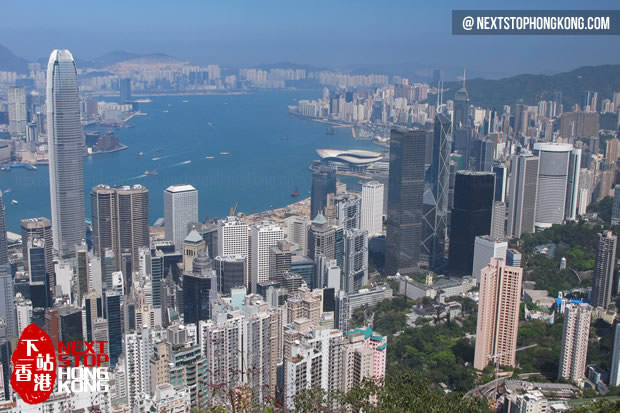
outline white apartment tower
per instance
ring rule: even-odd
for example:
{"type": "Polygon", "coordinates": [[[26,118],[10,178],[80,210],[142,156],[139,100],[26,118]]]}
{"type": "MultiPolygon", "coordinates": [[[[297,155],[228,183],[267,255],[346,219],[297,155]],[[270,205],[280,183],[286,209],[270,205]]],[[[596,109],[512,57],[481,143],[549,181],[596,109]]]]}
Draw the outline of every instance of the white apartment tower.
{"type": "Polygon", "coordinates": [[[252,292],[256,292],[256,284],[262,282],[268,281],[270,273],[270,255],[271,247],[275,246],[278,242],[284,238],[284,232],[278,225],[270,221],[263,221],[252,227],[252,234],[250,242],[251,246],[251,288],[252,292]]]}
{"type": "Polygon", "coordinates": [[[24,87],[13,86],[8,88],[8,105],[9,127],[9,133],[19,136],[23,136],[26,134],[27,116],[26,92],[24,87]]]}
{"type": "Polygon", "coordinates": [[[173,185],[168,187],[164,192],[165,239],[172,241],[178,251],[183,249],[183,242],[190,230],[189,224],[198,221],[198,191],[191,185],[173,185]]]}
{"type": "Polygon", "coordinates": [[[592,309],[590,305],[584,303],[580,304],[569,303],[566,307],[564,313],[563,334],[558,377],[578,383],[585,377],[588,343],[590,328],[590,324],[592,309]]]}
{"type": "Polygon", "coordinates": [[[83,162],[85,145],[81,130],[80,105],[76,67],[71,53],[67,50],[54,50],[50,55],[47,72],[47,123],[49,162],[49,171],[53,244],[62,256],[75,255],[75,246],[80,244],[85,237],[85,221],[83,162]]]}
{"type": "Polygon", "coordinates": [[[149,394],[150,390],[150,362],[153,352],[153,345],[149,328],[142,327],[135,332],[126,334],[123,339],[123,353],[125,357],[126,388],[128,405],[134,406],[139,395],[143,393],[149,394]]]}
{"type": "Polygon", "coordinates": [[[376,181],[373,181],[362,184],[362,210],[361,217],[362,223],[361,228],[367,230],[369,237],[374,237],[382,234],[383,226],[383,213],[384,191],[384,185],[376,181]]]}

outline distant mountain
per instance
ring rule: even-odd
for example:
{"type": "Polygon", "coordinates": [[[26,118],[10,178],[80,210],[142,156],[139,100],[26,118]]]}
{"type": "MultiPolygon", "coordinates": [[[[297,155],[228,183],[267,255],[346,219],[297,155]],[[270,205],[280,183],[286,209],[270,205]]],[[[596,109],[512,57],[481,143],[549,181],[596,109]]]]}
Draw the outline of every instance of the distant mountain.
{"type": "Polygon", "coordinates": [[[14,54],[7,48],[1,45],[0,46],[0,71],[5,71],[23,73],[28,73],[28,62],[27,60],[17,56],[14,54]]]}
{"type": "Polygon", "coordinates": [[[106,64],[112,64],[133,59],[141,55],[135,53],[119,50],[115,51],[109,52],[98,58],[94,60],[99,63],[106,64]]]}
{"type": "MultiPolygon", "coordinates": [[[[611,98],[614,92],[620,91],[620,65],[602,65],[600,66],[584,66],[568,72],[551,75],[536,75],[526,74],[494,80],[476,79],[466,80],[466,88],[473,104],[479,106],[500,109],[504,105],[512,105],[521,99],[525,104],[534,105],[541,100],[552,100],[555,92],[561,92],[565,111],[577,103],[581,104],[583,94],[588,90],[598,92],[598,102],[605,98],[611,98]]],[[[452,99],[454,94],[461,86],[461,82],[446,82],[444,87],[449,89],[444,95],[444,100],[452,99]]],[[[436,100],[436,95],[428,100],[433,104],[436,100]]]]}
{"type": "Polygon", "coordinates": [[[120,63],[146,64],[181,64],[186,62],[182,60],[174,57],[159,53],[152,54],[138,55],[128,59],[117,62],[120,63]]]}

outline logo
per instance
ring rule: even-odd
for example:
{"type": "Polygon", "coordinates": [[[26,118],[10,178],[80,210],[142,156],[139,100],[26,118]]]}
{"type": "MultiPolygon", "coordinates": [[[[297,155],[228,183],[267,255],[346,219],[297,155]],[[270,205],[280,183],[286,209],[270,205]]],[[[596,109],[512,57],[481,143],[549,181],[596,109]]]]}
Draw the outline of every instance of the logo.
{"type": "Polygon", "coordinates": [[[61,394],[87,392],[106,392],[110,389],[108,385],[109,377],[106,365],[109,361],[109,356],[106,352],[107,341],[59,341],[57,345],[58,349],[57,354],[54,348],[54,344],[47,333],[34,324],[30,324],[24,330],[20,338],[16,349],[12,356],[13,370],[10,383],[12,387],[27,404],[37,404],[47,401],[56,386],[56,391],[61,394]]]}

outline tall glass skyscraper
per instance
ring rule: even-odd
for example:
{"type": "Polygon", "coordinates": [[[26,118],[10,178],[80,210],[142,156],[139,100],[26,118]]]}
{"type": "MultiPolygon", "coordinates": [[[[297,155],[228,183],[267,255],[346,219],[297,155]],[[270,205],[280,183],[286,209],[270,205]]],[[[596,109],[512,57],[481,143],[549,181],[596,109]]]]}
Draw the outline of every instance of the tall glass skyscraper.
{"type": "Polygon", "coordinates": [[[334,168],[323,165],[318,165],[312,167],[312,178],[311,201],[311,219],[315,219],[318,213],[323,213],[327,204],[327,195],[331,193],[336,193],[336,172],[334,168]]]}
{"type": "Polygon", "coordinates": [[[388,190],[388,204],[386,244],[386,258],[385,271],[389,275],[412,273],[418,269],[421,249],[425,161],[426,132],[422,130],[403,130],[393,129],[391,133],[388,190]]]}
{"type": "Polygon", "coordinates": [[[475,240],[476,236],[490,235],[492,217],[495,181],[495,175],[491,172],[478,172],[466,170],[457,172],[455,185],[454,204],[452,212],[452,221],[449,251],[449,268],[451,272],[461,275],[472,274],[475,240]]]}
{"type": "Polygon", "coordinates": [[[0,265],[8,263],[8,246],[6,225],[5,206],[4,207],[2,192],[0,192],[0,265]]]}
{"type": "Polygon", "coordinates": [[[80,244],[85,235],[84,185],[83,170],[84,143],[81,131],[79,94],[76,67],[71,53],[67,50],[54,50],[50,56],[47,73],[47,111],[48,133],[50,190],[53,236],[54,240],[53,245],[63,257],[75,254],[75,246],[80,244]]]}

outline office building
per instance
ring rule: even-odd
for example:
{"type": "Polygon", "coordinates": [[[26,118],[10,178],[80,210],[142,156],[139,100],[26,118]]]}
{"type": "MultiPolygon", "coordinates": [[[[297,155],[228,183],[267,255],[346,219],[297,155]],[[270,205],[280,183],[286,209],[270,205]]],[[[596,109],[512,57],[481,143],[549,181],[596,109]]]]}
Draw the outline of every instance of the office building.
{"type": "Polygon", "coordinates": [[[610,231],[606,231],[599,235],[596,251],[592,287],[591,302],[594,307],[603,307],[605,310],[612,302],[613,277],[616,261],[616,257],[617,237],[610,231]]]}
{"type": "Polygon", "coordinates": [[[503,202],[495,201],[493,202],[492,221],[490,235],[493,239],[502,240],[505,238],[506,210],[506,204],[503,202]]]}
{"type": "Polygon", "coordinates": [[[598,136],[600,127],[599,125],[600,117],[598,113],[594,112],[565,112],[561,114],[559,136],[566,139],[573,138],[589,138],[593,136],[598,136]]]}
{"type": "MultiPolygon", "coordinates": [[[[249,258],[249,229],[247,224],[240,218],[230,216],[218,222],[218,233],[217,238],[218,248],[217,246],[218,255],[222,256],[241,255],[249,258]]],[[[245,273],[249,274],[249,266],[245,273]]]]}
{"type": "Polygon", "coordinates": [[[103,257],[106,249],[112,250],[117,258],[117,268],[121,270],[122,254],[130,253],[132,268],[139,268],[139,248],[148,246],[150,242],[149,235],[149,218],[148,211],[149,207],[148,190],[141,185],[127,186],[112,188],[106,185],[98,185],[91,190],[91,204],[93,237],[93,251],[96,256],[103,257]]]}
{"type": "Polygon", "coordinates": [[[324,214],[327,203],[327,194],[336,194],[336,170],[332,167],[320,164],[318,165],[313,165],[312,170],[311,206],[311,214],[310,218],[313,219],[320,213],[324,214]]]}
{"type": "Polygon", "coordinates": [[[263,221],[252,227],[252,233],[250,242],[251,248],[251,288],[252,292],[256,292],[256,284],[260,282],[264,282],[269,280],[271,265],[270,261],[271,257],[271,248],[284,238],[284,233],[280,226],[270,221],[263,221]]]}
{"type": "Polygon", "coordinates": [[[489,266],[485,267],[481,272],[475,349],[474,368],[482,370],[490,363],[498,362],[500,365],[514,367],[516,362],[516,349],[522,279],[523,270],[519,268],[506,266],[503,259],[493,258],[489,266]]]}
{"type": "Polygon", "coordinates": [[[514,249],[507,249],[506,252],[506,263],[508,266],[519,267],[521,266],[521,262],[522,256],[520,252],[514,249]]]}
{"type": "Polygon", "coordinates": [[[538,178],[538,190],[536,202],[535,227],[548,228],[555,224],[561,224],[565,218],[565,211],[569,170],[569,163],[578,157],[571,159],[571,152],[573,148],[571,144],[541,143],[534,143],[534,148],[535,154],[540,158],[538,178]]]}
{"type": "Polygon", "coordinates": [[[615,328],[613,349],[611,365],[611,369],[609,381],[609,385],[612,387],[619,386],[620,384],[620,327],[617,319],[614,328],[615,328]]]}
{"type": "Polygon", "coordinates": [[[15,308],[15,298],[13,281],[12,279],[10,266],[7,264],[2,264],[0,267],[0,318],[4,319],[6,328],[6,333],[7,337],[17,337],[17,324],[15,308]]]}
{"type": "Polygon", "coordinates": [[[277,280],[280,275],[286,271],[291,271],[291,264],[293,253],[291,249],[291,244],[285,240],[277,241],[277,244],[270,249],[270,273],[269,280],[277,280]]]}
{"type": "Polygon", "coordinates": [[[459,128],[471,126],[471,119],[469,113],[470,99],[467,91],[465,85],[465,77],[463,77],[463,81],[462,88],[457,91],[454,98],[454,112],[453,116],[454,126],[459,128]]]}
{"type": "Polygon", "coordinates": [[[6,223],[5,207],[2,193],[0,190],[0,265],[8,264],[9,261],[8,248],[7,230],[6,223]]]}
{"type": "Polygon", "coordinates": [[[307,255],[307,242],[308,228],[310,225],[310,220],[306,217],[293,216],[286,218],[286,237],[288,242],[297,245],[302,255],[307,255]]]}
{"type": "Polygon", "coordinates": [[[455,274],[466,275],[471,274],[474,255],[474,245],[476,236],[489,235],[491,228],[495,180],[495,175],[491,172],[458,171],[456,175],[454,200],[449,251],[449,270],[455,274]]]}
{"type": "Polygon", "coordinates": [[[581,149],[576,148],[571,150],[569,161],[569,167],[568,172],[566,193],[565,210],[565,219],[568,220],[575,221],[577,217],[577,213],[579,201],[579,180],[580,176],[581,154],[582,153],[581,149]]]}
{"type": "Polygon", "coordinates": [[[165,239],[172,241],[177,251],[182,250],[183,242],[189,231],[188,225],[198,221],[198,192],[192,185],[171,185],[164,192],[165,239]]]}
{"type": "Polygon", "coordinates": [[[499,258],[505,261],[507,253],[508,245],[507,241],[498,240],[490,236],[477,236],[475,239],[474,256],[472,274],[472,276],[476,278],[479,284],[480,280],[481,270],[490,265],[493,258],[499,258]]]}
{"type": "Polygon", "coordinates": [[[194,229],[191,230],[189,234],[185,237],[183,245],[183,268],[185,272],[192,273],[192,264],[194,259],[200,251],[206,251],[205,248],[206,243],[200,234],[194,229]]]}
{"type": "Polygon", "coordinates": [[[445,247],[448,223],[449,185],[450,177],[450,155],[452,144],[452,126],[450,120],[442,114],[438,114],[435,118],[432,146],[431,164],[427,172],[424,200],[424,211],[422,253],[431,268],[438,269],[445,263],[445,247]]]}
{"type": "Polygon", "coordinates": [[[579,383],[585,378],[588,344],[592,307],[585,303],[579,304],[568,303],[565,308],[564,315],[562,343],[560,355],[558,377],[575,383],[579,383]]]}
{"type": "Polygon", "coordinates": [[[31,323],[32,319],[32,314],[33,310],[32,301],[23,297],[20,293],[16,293],[15,300],[16,313],[17,331],[17,335],[20,336],[24,329],[31,323]]]}
{"type": "Polygon", "coordinates": [[[384,185],[376,181],[371,181],[362,184],[362,201],[361,224],[361,228],[367,230],[369,237],[381,236],[383,232],[383,214],[384,192],[384,185]]]}
{"type": "Polygon", "coordinates": [[[216,299],[217,293],[217,277],[215,272],[211,267],[209,260],[204,251],[201,251],[194,261],[193,266],[193,273],[185,273],[183,276],[183,286],[182,290],[183,296],[183,302],[184,324],[195,324],[202,320],[207,320],[211,318],[211,304],[216,299]]]}
{"type": "Polygon", "coordinates": [[[84,181],[83,170],[83,157],[85,153],[85,145],[82,135],[80,116],[80,102],[76,67],[71,53],[67,50],[54,50],[50,56],[47,72],[47,128],[48,142],[52,232],[54,249],[58,250],[61,256],[70,256],[75,254],[75,248],[85,237],[84,181]]]}
{"type": "Polygon", "coordinates": [[[350,294],[355,293],[368,282],[368,233],[364,230],[348,230],[344,232],[344,264],[342,268],[340,288],[350,294]]]}
{"type": "Polygon", "coordinates": [[[508,177],[508,170],[505,164],[496,164],[492,166],[492,170],[495,175],[495,201],[506,203],[506,197],[508,177]]]}
{"type": "Polygon", "coordinates": [[[241,255],[232,255],[228,256],[218,256],[212,261],[217,278],[218,291],[222,294],[229,295],[234,287],[246,287],[248,282],[248,277],[246,272],[247,266],[247,256],[241,255]]]}
{"type": "Polygon", "coordinates": [[[325,216],[330,224],[340,227],[346,230],[353,229],[359,229],[361,225],[361,219],[362,199],[348,192],[342,192],[344,193],[332,194],[328,194],[327,199],[327,205],[325,209],[325,216]]]}
{"type": "Polygon", "coordinates": [[[419,268],[420,255],[422,238],[422,228],[426,131],[401,130],[393,129],[391,134],[390,147],[390,159],[388,189],[388,211],[386,225],[386,259],[385,270],[388,275],[412,273],[419,268]]]}
{"type": "Polygon", "coordinates": [[[27,104],[26,91],[24,87],[16,86],[8,87],[8,106],[9,128],[9,134],[16,136],[25,136],[27,123],[27,104]]]}
{"type": "MultiPolygon", "coordinates": [[[[24,219],[20,221],[22,241],[22,253],[23,257],[28,257],[28,247],[30,239],[37,238],[45,241],[46,272],[50,275],[50,280],[53,286],[54,275],[53,242],[52,227],[50,221],[46,218],[41,217],[39,218],[34,218],[24,219]]],[[[30,271],[28,259],[24,259],[24,267],[25,271],[30,271]]]]}
{"type": "Polygon", "coordinates": [[[616,225],[620,225],[620,185],[616,185],[612,207],[612,211],[611,224],[615,226],[616,225]]]}
{"type": "Polygon", "coordinates": [[[124,105],[131,102],[131,79],[129,78],[122,78],[120,79],[119,80],[119,89],[120,99],[119,101],[121,105],[124,105]]]}
{"type": "MultiPolygon", "coordinates": [[[[111,367],[116,366],[119,357],[122,351],[122,338],[123,334],[122,319],[122,295],[117,292],[109,290],[105,292],[105,316],[107,323],[107,328],[109,340],[108,349],[110,358],[109,362],[111,367]]],[[[94,329],[96,332],[96,325],[94,329]]]]}
{"type": "Polygon", "coordinates": [[[336,229],[328,224],[326,219],[322,214],[318,214],[313,220],[308,230],[307,243],[308,257],[314,261],[318,255],[322,255],[329,259],[336,259],[336,229]]]}
{"type": "Polygon", "coordinates": [[[510,193],[508,217],[507,234],[510,237],[519,238],[524,233],[534,233],[538,188],[539,157],[526,154],[513,158],[512,163],[512,169],[510,183],[510,193]]]}

